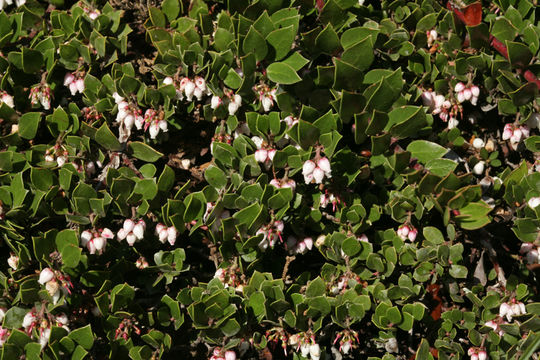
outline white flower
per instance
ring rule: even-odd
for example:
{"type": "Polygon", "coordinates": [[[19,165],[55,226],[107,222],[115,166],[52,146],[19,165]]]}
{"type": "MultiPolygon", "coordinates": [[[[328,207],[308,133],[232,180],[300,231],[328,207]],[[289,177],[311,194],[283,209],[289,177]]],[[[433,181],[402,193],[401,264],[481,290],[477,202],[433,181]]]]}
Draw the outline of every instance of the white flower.
{"type": "Polygon", "coordinates": [[[239,94],[235,94],[233,97],[232,102],[239,106],[239,107],[241,106],[242,98],[239,94]]]}
{"type": "Polygon", "coordinates": [[[71,93],[72,96],[74,96],[77,92],[78,91],[77,86],[75,82],[73,82],[69,84],[69,89],[71,93]]]}
{"type": "Polygon", "coordinates": [[[117,237],[118,241],[124,240],[129,233],[123,228],[121,228],[117,233],[117,237]]]}
{"type": "MultiPolygon", "coordinates": [[[[68,86],[72,83],[74,82],[75,78],[73,74],[71,73],[67,73],[64,78],[64,86],[68,86]]],[[[114,94],[113,95],[114,97],[114,94]]]]}
{"type": "Polygon", "coordinates": [[[482,350],[478,352],[478,360],[486,360],[487,358],[487,353],[484,351],[482,350]]]}
{"type": "Polygon", "coordinates": [[[277,151],[274,149],[270,149],[269,151],[268,149],[267,155],[267,159],[271,161],[273,161],[273,159],[277,151]]]}
{"type": "Polygon", "coordinates": [[[32,325],[36,320],[36,318],[33,312],[27,312],[23,319],[22,326],[26,329],[32,325]]]}
{"type": "Polygon", "coordinates": [[[531,197],[528,201],[527,203],[530,208],[533,209],[534,209],[540,205],[540,197],[531,197]]]}
{"type": "Polygon", "coordinates": [[[479,149],[483,148],[485,145],[484,141],[483,140],[479,138],[475,138],[472,144],[474,148],[479,149]]]}
{"type": "Polygon", "coordinates": [[[398,353],[399,351],[397,340],[394,338],[389,338],[385,344],[385,350],[390,353],[398,353]]]}
{"type": "Polygon", "coordinates": [[[136,237],[138,240],[142,240],[144,236],[144,223],[138,222],[134,227],[133,229],[133,233],[136,237]]]}
{"type": "Polygon", "coordinates": [[[304,176],[311,174],[312,174],[316,167],[316,165],[313,161],[309,160],[307,160],[303,165],[303,167],[302,172],[304,176]]]}
{"type": "Polygon", "coordinates": [[[459,123],[459,122],[456,118],[452,117],[450,117],[450,119],[448,121],[448,129],[452,129],[457,127],[459,123]]]}
{"type": "Polygon", "coordinates": [[[91,232],[87,230],[86,230],[81,233],[81,244],[82,246],[86,246],[86,245],[92,238],[93,237],[91,232]]]}
{"type": "Polygon", "coordinates": [[[331,173],[331,168],[329,160],[325,157],[323,157],[317,161],[317,166],[323,170],[324,172],[328,174],[331,173]]]}
{"type": "Polygon", "coordinates": [[[259,149],[255,151],[255,160],[258,162],[264,163],[267,159],[268,152],[264,149],[259,149]]]}
{"type": "Polygon", "coordinates": [[[127,235],[126,239],[127,243],[131,246],[133,246],[137,239],[137,238],[133,233],[129,233],[131,234],[127,235]]]}
{"type": "Polygon", "coordinates": [[[121,96],[116,92],[115,91],[112,95],[114,99],[117,104],[123,101],[125,99],[121,96]]]}
{"type": "Polygon", "coordinates": [[[478,97],[480,93],[480,91],[479,87],[474,85],[470,89],[471,92],[473,97],[478,97]]]}
{"type": "Polygon", "coordinates": [[[213,109],[217,109],[222,103],[222,101],[220,97],[214,95],[211,99],[211,108],[213,109]]]}
{"type": "Polygon", "coordinates": [[[271,111],[270,110],[273,104],[273,101],[271,97],[265,96],[264,96],[261,101],[261,103],[265,112],[271,111]]]}
{"type": "Polygon", "coordinates": [[[416,238],[418,233],[417,229],[414,228],[410,230],[407,236],[409,240],[409,241],[414,242],[416,238]]]}
{"type": "Polygon", "coordinates": [[[226,350],[225,356],[225,360],[236,360],[236,355],[235,351],[229,350],[227,352],[226,350]]]}
{"type": "Polygon", "coordinates": [[[257,136],[253,136],[251,139],[255,144],[258,149],[260,149],[261,148],[264,141],[263,139],[257,136]]]}
{"type": "Polygon", "coordinates": [[[40,273],[39,279],[38,282],[42,285],[50,281],[54,278],[54,272],[49,268],[44,268],[40,273]]]}
{"type": "Polygon", "coordinates": [[[149,130],[150,137],[151,139],[155,139],[156,138],[158,134],[160,129],[158,124],[154,123],[155,124],[150,125],[149,130]]]}
{"type": "Polygon", "coordinates": [[[502,136],[502,140],[508,140],[512,137],[513,133],[513,128],[511,124],[506,124],[504,127],[502,136]]]}
{"type": "Polygon", "coordinates": [[[167,77],[163,79],[163,84],[166,85],[171,85],[173,84],[173,80],[172,77],[167,77]]]}
{"type": "Polygon", "coordinates": [[[484,161],[479,161],[473,168],[473,173],[476,175],[481,175],[484,173],[485,163],[484,161]]]}
{"type": "MultiPolygon", "coordinates": [[[[13,254],[11,254],[7,261],[9,266],[14,270],[17,270],[19,261],[19,257],[13,254]]],[[[0,322],[2,321],[0,318],[0,322]]]]}
{"type": "Polygon", "coordinates": [[[105,246],[106,244],[106,240],[102,237],[96,237],[92,240],[96,251],[100,252],[105,246]]]}
{"type": "Polygon", "coordinates": [[[203,91],[198,87],[195,88],[193,93],[196,98],[200,101],[202,99],[203,91]]]}
{"type": "Polygon", "coordinates": [[[465,88],[465,84],[461,83],[463,82],[458,82],[455,86],[454,91],[460,93],[458,92],[462,92],[465,88]]]}
{"type": "Polygon", "coordinates": [[[467,88],[468,89],[463,90],[463,96],[465,99],[466,100],[470,100],[472,96],[472,94],[471,90],[467,88]]]}
{"type": "Polygon", "coordinates": [[[78,91],[82,93],[85,89],[85,86],[84,79],[80,78],[76,81],[76,86],[78,91]]]}
{"type": "Polygon", "coordinates": [[[40,344],[42,349],[46,346],[49,340],[51,332],[51,329],[49,328],[45,328],[47,329],[42,329],[41,332],[40,336],[39,341],[40,344]]]}
{"type": "Polygon", "coordinates": [[[126,233],[130,233],[133,229],[135,225],[134,221],[130,219],[126,219],[123,224],[123,228],[126,233]]]}
{"type": "Polygon", "coordinates": [[[316,343],[311,345],[310,344],[309,352],[312,360],[318,360],[320,357],[321,353],[320,346],[316,343]]]}
{"type": "Polygon", "coordinates": [[[166,120],[160,120],[158,123],[158,125],[162,132],[167,132],[168,130],[168,124],[166,120]]]}
{"type": "Polygon", "coordinates": [[[196,87],[194,83],[190,80],[188,79],[184,89],[185,94],[188,101],[192,101],[192,98],[196,87]]]}
{"type": "Polygon", "coordinates": [[[205,79],[199,76],[198,75],[195,79],[195,84],[197,88],[201,90],[201,92],[207,91],[206,90],[206,84],[205,79]]]}
{"type": "Polygon", "coordinates": [[[302,356],[305,357],[307,357],[310,352],[310,345],[306,343],[303,343],[300,348],[302,356]]]}
{"type": "Polygon", "coordinates": [[[229,116],[230,115],[234,115],[237,111],[239,107],[240,106],[235,103],[231,102],[228,105],[229,116]]]}
{"type": "Polygon", "coordinates": [[[313,174],[313,178],[315,181],[315,183],[320,184],[320,182],[321,184],[325,174],[324,172],[321,168],[317,167],[313,170],[312,176],[313,174]]]}
{"type": "Polygon", "coordinates": [[[114,233],[109,229],[108,228],[104,228],[101,233],[101,236],[106,239],[112,239],[114,237],[114,233]]]}
{"type": "Polygon", "coordinates": [[[177,238],[178,233],[175,227],[174,226],[167,228],[167,241],[168,241],[170,245],[174,245],[177,238]]]}

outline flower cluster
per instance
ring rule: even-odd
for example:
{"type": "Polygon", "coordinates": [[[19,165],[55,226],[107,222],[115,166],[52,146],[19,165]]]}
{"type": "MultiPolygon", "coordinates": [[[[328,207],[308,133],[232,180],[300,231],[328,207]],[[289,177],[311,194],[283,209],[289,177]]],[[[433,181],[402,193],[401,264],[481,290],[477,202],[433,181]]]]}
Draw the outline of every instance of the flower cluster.
{"type": "MultiPolygon", "coordinates": [[[[239,94],[235,94],[229,90],[224,90],[225,97],[229,98],[228,109],[229,115],[234,115],[238,110],[241,106],[242,102],[242,98],[239,94]]],[[[215,110],[216,109],[223,104],[223,99],[215,94],[211,99],[211,108],[215,110]]]]}
{"type": "Polygon", "coordinates": [[[426,91],[422,93],[422,100],[425,106],[428,106],[433,115],[439,115],[439,118],[445,122],[448,122],[448,129],[456,128],[459,123],[457,119],[457,115],[460,111],[459,105],[454,105],[442,95],[437,94],[433,91],[426,91]]]}
{"type": "Polygon", "coordinates": [[[61,145],[57,144],[54,147],[45,151],[45,155],[44,160],[48,162],[56,162],[59,167],[62,167],[68,160],[68,155],[69,155],[68,151],[64,149],[61,145]]]}
{"type": "Polygon", "coordinates": [[[62,292],[65,293],[71,293],[71,289],[73,286],[68,276],[60,273],[56,272],[49,268],[44,268],[40,273],[38,281],[41,285],[45,285],[46,290],[52,298],[55,305],[60,298],[62,292]]]}
{"type": "Polygon", "coordinates": [[[271,223],[260,228],[256,233],[256,235],[262,234],[263,238],[258,245],[261,250],[265,251],[270,245],[272,249],[279,238],[282,243],[283,240],[281,235],[284,229],[284,225],[282,221],[276,220],[271,223]]]}
{"type": "Polygon", "coordinates": [[[271,185],[279,189],[282,188],[290,188],[294,191],[296,187],[296,182],[292,179],[275,179],[275,178],[270,181],[270,185],[271,185]]]}
{"type": "Polygon", "coordinates": [[[337,196],[325,189],[325,192],[320,194],[319,200],[319,205],[321,208],[325,208],[330,204],[332,204],[332,211],[336,212],[337,206],[342,204],[345,205],[344,203],[339,196],[337,196]]]}
{"type": "Polygon", "coordinates": [[[88,16],[91,20],[94,20],[101,15],[101,12],[97,9],[92,9],[86,6],[84,6],[83,9],[84,11],[88,16]]]}
{"type": "Polygon", "coordinates": [[[526,259],[528,264],[535,264],[540,263],[540,253],[538,248],[539,247],[532,243],[522,243],[520,250],[520,254],[522,254],[526,259]]]}
{"type": "Polygon", "coordinates": [[[45,110],[49,110],[51,107],[51,87],[47,84],[41,84],[31,88],[29,97],[32,105],[34,106],[40,104],[45,110]]]}
{"type": "Polygon", "coordinates": [[[524,139],[528,138],[530,134],[529,128],[525,125],[521,125],[505,124],[503,131],[502,138],[503,141],[509,140],[511,146],[513,150],[517,150],[518,144],[524,139]]]}
{"type": "Polygon", "coordinates": [[[91,231],[90,230],[86,230],[81,233],[81,246],[86,247],[91,255],[97,253],[102,254],[106,246],[108,239],[114,239],[114,234],[108,227],[103,229],[95,229],[91,231]]]}
{"type": "Polygon", "coordinates": [[[218,268],[215,273],[214,278],[219,279],[224,286],[226,288],[230,287],[234,288],[239,292],[243,292],[244,285],[240,278],[241,273],[240,269],[235,265],[224,268],[218,268]]]}
{"type": "MultiPolygon", "coordinates": [[[[32,331],[34,328],[38,328],[39,336],[39,342],[42,349],[46,346],[49,340],[51,332],[51,327],[47,319],[40,319],[40,316],[34,311],[30,311],[24,316],[23,320],[22,325],[28,335],[32,335],[32,331]]],[[[67,321],[67,316],[65,320],[67,321]]]]}
{"type": "Polygon", "coordinates": [[[305,183],[308,184],[314,182],[318,184],[322,183],[324,177],[331,178],[331,168],[329,160],[325,157],[321,157],[316,161],[308,160],[303,164],[302,173],[303,174],[305,183]]]}
{"type": "Polygon", "coordinates": [[[502,319],[502,317],[506,317],[507,321],[510,322],[512,321],[512,317],[515,316],[523,315],[527,313],[525,306],[523,303],[518,301],[514,298],[509,302],[505,303],[501,303],[499,310],[499,315],[502,319]]]}
{"type": "Polygon", "coordinates": [[[12,108],[14,108],[14,100],[13,96],[9,95],[8,93],[4,91],[0,91],[0,106],[2,103],[12,108]]]}
{"type": "Polygon", "coordinates": [[[135,125],[138,130],[144,129],[145,132],[149,128],[150,139],[155,139],[161,130],[163,132],[168,132],[168,125],[167,121],[163,119],[164,115],[162,111],[159,112],[153,109],[147,109],[143,118],[139,116],[135,118],[135,125]]]}
{"type": "Polygon", "coordinates": [[[117,238],[119,242],[125,239],[130,246],[133,246],[135,242],[142,240],[144,238],[144,234],[146,227],[145,221],[141,219],[136,222],[130,219],[126,219],[123,224],[123,226],[117,233],[117,238]]]}
{"type": "MultiPolygon", "coordinates": [[[[332,286],[330,290],[332,294],[336,295],[340,293],[344,293],[348,288],[353,288],[357,285],[356,284],[361,282],[361,281],[360,277],[356,274],[350,271],[340,276],[337,280],[338,280],[336,284],[332,286]],[[350,286],[349,281],[352,281],[350,286]]],[[[345,255],[342,251],[342,256],[345,257],[345,255]]]]}
{"type": "Polygon", "coordinates": [[[297,238],[293,236],[289,236],[287,239],[286,245],[290,252],[298,254],[304,254],[308,251],[312,249],[314,243],[312,238],[311,237],[307,237],[302,240],[298,240],[297,238]]]}
{"type": "Polygon", "coordinates": [[[187,101],[193,101],[194,96],[198,101],[202,100],[203,95],[210,95],[211,93],[206,85],[205,79],[197,75],[193,80],[187,77],[183,77],[178,82],[171,77],[167,77],[163,79],[163,85],[171,85],[175,86],[176,90],[176,95],[177,99],[181,100],[185,97],[187,101]]]}
{"type": "Polygon", "coordinates": [[[168,241],[170,245],[174,245],[178,235],[178,233],[175,227],[174,226],[168,227],[162,223],[158,223],[155,229],[155,233],[158,237],[160,242],[164,243],[168,241]]]}
{"type": "Polygon", "coordinates": [[[411,225],[409,224],[404,224],[398,227],[397,234],[402,240],[407,240],[407,239],[412,242],[414,242],[417,236],[418,232],[418,230],[411,225]]]}
{"type": "Polygon", "coordinates": [[[83,93],[85,89],[85,87],[84,78],[78,74],[76,73],[67,73],[64,78],[64,86],[68,87],[70,91],[72,96],[73,96],[78,93],[76,92],[83,93]]]}
{"type": "Polygon", "coordinates": [[[273,107],[274,101],[276,101],[276,90],[278,89],[268,87],[266,84],[257,84],[253,89],[256,93],[264,111],[267,112],[273,107]]]}
{"type": "Polygon", "coordinates": [[[232,350],[225,350],[218,347],[216,347],[213,351],[212,355],[209,360],[236,360],[236,352],[232,350]]]}
{"type": "Polygon", "coordinates": [[[487,358],[487,354],[484,348],[479,348],[473,347],[468,349],[468,356],[469,354],[471,360],[486,360],[487,358]]]}
{"type": "Polygon", "coordinates": [[[456,93],[456,98],[459,103],[462,103],[469,100],[472,105],[476,105],[480,91],[479,87],[475,85],[466,85],[461,82],[459,82],[455,85],[454,90],[456,93]]]}
{"type": "Polygon", "coordinates": [[[357,332],[353,330],[344,330],[338,333],[337,333],[333,343],[335,345],[339,340],[339,351],[346,355],[348,354],[353,347],[358,347],[355,345],[360,343],[357,332]]]}
{"type": "Polygon", "coordinates": [[[315,337],[306,333],[301,333],[299,334],[295,334],[290,336],[288,342],[290,346],[296,347],[296,351],[300,350],[301,355],[306,358],[310,358],[312,360],[319,360],[321,355],[321,350],[319,344],[315,341],[315,337]]]}
{"type": "Polygon", "coordinates": [[[504,334],[504,330],[501,329],[500,324],[506,324],[506,323],[502,318],[498,318],[495,320],[491,320],[486,322],[484,325],[491,328],[495,332],[500,336],[503,336],[504,334]]]}
{"type": "Polygon", "coordinates": [[[136,104],[130,104],[121,96],[116,92],[112,95],[118,107],[118,110],[115,121],[119,124],[119,141],[124,143],[128,139],[131,134],[131,130],[134,124],[138,124],[137,128],[141,127],[144,122],[144,118],[142,116],[142,110],[140,110],[136,104]]]}

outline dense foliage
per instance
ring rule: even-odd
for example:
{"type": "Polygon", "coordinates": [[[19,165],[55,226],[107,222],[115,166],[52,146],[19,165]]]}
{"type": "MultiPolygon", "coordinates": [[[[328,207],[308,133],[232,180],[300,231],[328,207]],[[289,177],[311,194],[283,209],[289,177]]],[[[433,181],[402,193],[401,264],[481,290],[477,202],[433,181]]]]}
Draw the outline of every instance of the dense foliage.
{"type": "Polygon", "coordinates": [[[468,4],[461,1],[255,0],[73,1],[0,0],[0,283],[1,359],[274,359],[539,359],[540,337],[540,180],[539,33],[537,1],[505,0],[468,4]]]}

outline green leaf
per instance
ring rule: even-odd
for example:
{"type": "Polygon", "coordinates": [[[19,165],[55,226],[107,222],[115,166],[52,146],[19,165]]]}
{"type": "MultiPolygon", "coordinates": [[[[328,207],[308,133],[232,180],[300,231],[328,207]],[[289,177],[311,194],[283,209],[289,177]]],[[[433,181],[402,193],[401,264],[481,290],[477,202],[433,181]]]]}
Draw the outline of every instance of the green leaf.
{"type": "Polygon", "coordinates": [[[157,151],[148,145],[141,142],[136,141],[134,142],[130,142],[128,145],[129,150],[131,151],[132,155],[138,159],[149,162],[155,162],[164,155],[157,151]]]}
{"type": "Polygon", "coordinates": [[[179,0],[164,0],[162,3],[162,10],[163,12],[167,17],[169,21],[170,22],[176,19],[180,13],[181,7],[179,0]]]}
{"type": "Polygon", "coordinates": [[[328,54],[332,54],[340,48],[340,41],[338,36],[331,24],[328,24],[318,35],[315,40],[315,46],[321,51],[328,54]]]}
{"type": "Polygon", "coordinates": [[[342,60],[352,65],[361,70],[365,70],[369,68],[374,59],[373,46],[370,38],[366,38],[366,39],[353,45],[345,50],[342,56],[342,60]]]}
{"type": "Polygon", "coordinates": [[[296,71],[300,70],[304,66],[309,63],[309,60],[303,57],[299,52],[295,52],[290,56],[286,59],[281,62],[290,66],[296,71]]]}
{"type": "Polygon", "coordinates": [[[431,160],[440,158],[447,153],[448,149],[443,147],[438,144],[424,140],[416,140],[407,145],[407,151],[411,152],[411,156],[418,159],[422,163],[426,163],[431,160]]]}
{"type": "Polygon", "coordinates": [[[39,72],[43,64],[43,57],[41,52],[39,51],[27,48],[22,48],[22,61],[23,71],[29,74],[33,74],[34,73],[39,72]]]}
{"type": "Polygon", "coordinates": [[[286,56],[290,51],[296,35],[296,33],[293,25],[272,31],[266,38],[269,44],[274,48],[275,52],[275,60],[280,60],[286,56]]]}
{"type": "Polygon", "coordinates": [[[35,112],[29,112],[24,114],[23,114],[19,120],[19,136],[25,139],[33,139],[36,135],[40,120],[41,120],[41,113],[35,112]]]}
{"type": "Polygon", "coordinates": [[[302,80],[291,66],[283,62],[275,62],[268,66],[267,71],[267,75],[270,80],[274,82],[279,84],[288,85],[296,83],[302,80]]]}
{"type": "Polygon", "coordinates": [[[433,360],[433,357],[430,352],[430,346],[427,340],[426,339],[422,339],[419,347],[417,351],[415,356],[415,360],[433,360]]]}
{"type": "Polygon", "coordinates": [[[409,137],[417,135],[419,130],[427,124],[426,115],[421,106],[403,106],[393,110],[389,114],[389,121],[385,129],[395,136],[402,138],[409,137]]]}
{"type": "Polygon", "coordinates": [[[310,282],[308,284],[306,291],[306,296],[309,297],[314,297],[324,295],[326,292],[326,283],[322,278],[318,277],[317,278],[310,282]]]}
{"type": "Polygon", "coordinates": [[[506,44],[508,52],[508,56],[509,60],[513,67],[520,68],[524,68],[528,66],[533,56],[533,55],[529,49],[529,47],[521,43],[506,41],[506,44]]]}
{"type": "Polygon", "coordinates": [[[114,151],[118,151],[122,149],[122,145],[117,138],[108,127],[107,123],[103,123],[103,124],[97,131],[95,135],[95,140],[102,146],[108,150],[114,151]]]}
{"type": "Polygon", "coordinates": [[[223,171],[219,168],[213,165],[212,165],[207,168],[207,169],[204,174],[205,178],[210,185],[216,188],[222,188],[226,186],[227,184],[227,177],[223,171]]]}
{"type": "Polygon", "coordinates": [[[90,324],[85,326],[71,331],[68,335],[68,337],[75,341],[77,344],[81,345],[84,349],[89,350],[93,347],[94,339],[90,324]]]}
{"type": "Polygon", "coordinates": [[[255,55],[256,61],[260,61],[264,59],[267,55],[268,49],[266,42],[264,38],[255,28],[256,27],[251,26],[243,42],[243,46],[242,48],[245,54],[253,53],[255,55]]]}
{"type": "Polygon", "coordinates": [[[431,159],[426,164],[426,169],[430,171],[433,174],[442,177],[446,176],[453,171],[454,171],[458,164],[450,159],[431,159]]]}

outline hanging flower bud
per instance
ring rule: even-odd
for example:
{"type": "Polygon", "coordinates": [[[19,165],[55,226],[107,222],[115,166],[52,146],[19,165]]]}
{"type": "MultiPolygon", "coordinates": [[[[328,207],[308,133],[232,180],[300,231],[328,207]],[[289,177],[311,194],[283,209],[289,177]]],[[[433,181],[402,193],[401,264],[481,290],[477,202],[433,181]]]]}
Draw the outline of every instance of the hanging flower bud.
{"type": "Polygon", "coordinates": [[[39,279],[38,282],[42,285],[52,280],[55,276],[53,271],[49,268],[44,268],[40,273],[39,279]]]}

